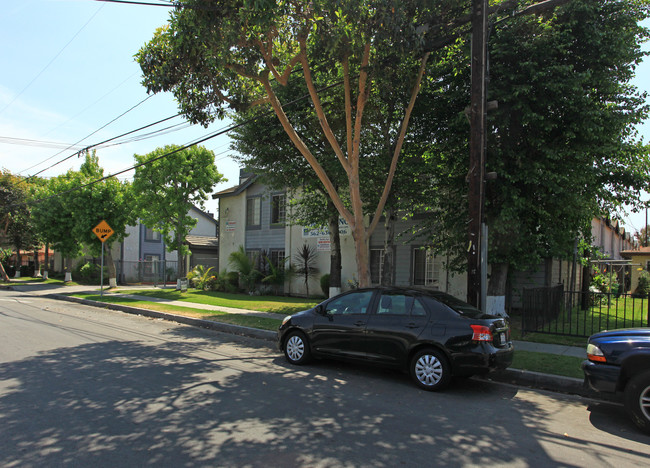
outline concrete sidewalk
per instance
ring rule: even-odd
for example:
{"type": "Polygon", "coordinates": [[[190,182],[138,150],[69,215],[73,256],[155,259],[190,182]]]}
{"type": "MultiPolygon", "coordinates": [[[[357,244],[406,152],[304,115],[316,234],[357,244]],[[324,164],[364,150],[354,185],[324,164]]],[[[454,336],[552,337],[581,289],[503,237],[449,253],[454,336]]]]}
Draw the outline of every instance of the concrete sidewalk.
{"type": "MultiPolygon", "coordinates": [[[[482,378],[489,380],[590,397],[597,397],[593,393],[584,387],[582,379],[578,379],[515,369],[508,369],[494,372],[482,378]]],[[[274,347],[277,334],[273,331],[263,330],[160,312],[124,305],[102,303],[102,307],[123,312],[159,318],[222,332],[248,336],[272,342],[274,347]]],[[[30,295],[51,297],[57,299],[97,306],[98,302],[67,296],[76,293],[100,294],[99,288],[91,286],[66,286],[37,283],[0,286],[4,289],[9,289],[30,295]]],[[[233,314],[238,314],[277,319],[283,319],[281,315],[248,310],[148,297],[129,294],[128,290],[159,289],[151,286],[135,286],[131,287],[121,287],[115,292],[104,291],[105,296],[121,296],[145,301],[163,303],[176,306],[207,310],[221,311],[233,314]]],[[[514,341],[515,350],[519,350],[539,353],[586,358],[586,339],[584,348],[522,341],[514,341]]]]}

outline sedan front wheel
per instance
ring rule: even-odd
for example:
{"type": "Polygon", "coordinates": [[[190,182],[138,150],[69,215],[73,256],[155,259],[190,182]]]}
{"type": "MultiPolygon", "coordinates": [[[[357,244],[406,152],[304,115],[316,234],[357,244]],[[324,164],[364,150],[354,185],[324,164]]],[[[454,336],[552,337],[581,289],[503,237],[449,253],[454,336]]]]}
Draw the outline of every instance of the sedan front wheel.
{"type": "Polygon", "coordinates": [[[436,391],[445,388],[449,383],[451,378],[449,365],[445,356],[439,351],[432,349],[425,349],[415,354],[411,360],[410,369],[411,376],[416,384],[421,388],[430,391],[436,391]]]}
{"type": "Polygon", "coordinates": [[[306,337],[301,331],[294,330],[289,333],[285,341],[284,352],[286,358],[291,364],[298,365],[304,364],[309,361],[311,356],[308,342],[306,337]]]}

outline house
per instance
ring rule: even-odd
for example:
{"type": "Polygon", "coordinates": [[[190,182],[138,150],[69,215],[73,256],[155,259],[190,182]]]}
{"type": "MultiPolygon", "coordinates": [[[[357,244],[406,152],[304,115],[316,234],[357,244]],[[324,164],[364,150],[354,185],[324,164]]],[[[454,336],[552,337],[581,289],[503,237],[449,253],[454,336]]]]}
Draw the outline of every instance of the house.
{"type": "MultiPolygon", "coordinates": [[[[616,221],[604,216],[592,218],[591,227],[591,233],[593,252],[590,266],[584,266],[575,259],[546,259],[539,265],[528,270],[512,272],[510,280],[507,302],[510,308],[519,309],[522,305],[522,298],[524,289],[530,289],[563,285],[566,292],[578,292],[588,288],[593,269],[597,268],[604,271],[614,271],[618,273],[620,283],[625,285],[625,278],[629,276],[630,263],[625,252],[636,248],[633,235],[627,231],[616,221]]],[[[629,291],[629,283],[625,289],[629,291]]]]}
{"type": "MultiPolygon", "coordinates": [[[[161,234],[139,223],[133,226],[126,226],[127,237],[121,242],[112,242],[111,247],[111,254],[116,266],[117,274],[117,282],[124,283],[140,282],[155,283],[174,281],[179,277],[177,270],[178,258],[177,251],[168,252],[161,234]]],[[[204,212],[193,205],[187,213],[198,222],[186,238],[190,251],[186,263],[189,269],[199,264],[217,268],[219,251],[218,242],[218,222],[211,213],[204,212]]],[[[101,259],[85,255],[73,260],[73,268],[80,264],[88,261],[99,264],[101,259]]],[[[53,262],[55,270],[62,271],[66,270],[64,260],[60,254],[56,254],[53,262]]],[[[185,276],[186,272],[179,276],[185,276]]]]}
{"type": "Polygon", "coordinates": [[[650,247],[638,247],[636,248],[622,251],[621,254],[624,258],[628,259],[630,264],[630,281],[629,290],[634,292],[637,288],[641,271],[650,271],[650,247]]]}
{"type": "MultiPolygon", "coordinates": [[[[305,244],[313,247],[317,253],[317,266],[319,274],[309,284],[310,295],[320,291],[319,277],[330,272],[330,236],[327,228],[293,225],[287,221],[288,195],[285,191],[271,191],[254,175],[241,170],[239,184],[214,194],[213,198],[219,200],[219,217],[220,221],[219,248],[220,270],[229,269],[228,257],[242,246],[251,257],[266,254],[275,265],[287,257],[293,257],[298,249],[305,244]]],[[[412,232],[416,223],[412,220],[397,220],[394,232],[402,237],[392,248],[394,261],[393,284],[403,286],[413,285],[430,287],[461,297],[465,294],[466,282],[465,275],[459,275],[445,269],[446,259],[426,250],[422,242],[417,240],[412,232]]],[[[340,233],[342,257],[342,290],[350,289],[356,282],[356,266],[353,237],[350,230],[342,220],[340,233]]],[[[371,282],[378,285],[381,277],[381,269],[384,252],[384,234],[379,227],[369,241],[371,282]]],[[[294,277],[285,287],[285,293],[303,296],[307,292],[302,278],[294,277]]]]}
{"type": "MultiPolygon", "coordinates": [[[[134,282],[151,282],[175,280],[179,276],[185,276],[187,272],[177,273],[178,255],[177,250],[168,252],[161,234],[139,223],[134,226],[127,226],[126,231],[128,235],[121,244],[114,246],[113,257],[118,268],[118,281],[123,283],[134,282]]],[[[189,270],[199,264],[210,267],[217,267],[219,251],[218,243],[218,222],[211,213],[204,212],[193,205],[188,213],[197,223],[186,238],[190,251],[186,263],[189,270]]]]}

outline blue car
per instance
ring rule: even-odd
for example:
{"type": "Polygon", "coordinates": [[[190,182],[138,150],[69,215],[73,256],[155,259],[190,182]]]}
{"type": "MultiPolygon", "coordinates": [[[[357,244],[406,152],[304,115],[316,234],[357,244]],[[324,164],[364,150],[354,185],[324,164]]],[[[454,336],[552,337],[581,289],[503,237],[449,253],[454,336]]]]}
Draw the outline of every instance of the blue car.
{"type": "Polygon", "coordinates": [[[650,328],[634,328],[600,332],[591,336],[588,341],[587,352],[588,359],[582,363],[586,385],[596,392],[622,397],[627,411],[636,425],[644,432],[650,433],[650,328]]]}

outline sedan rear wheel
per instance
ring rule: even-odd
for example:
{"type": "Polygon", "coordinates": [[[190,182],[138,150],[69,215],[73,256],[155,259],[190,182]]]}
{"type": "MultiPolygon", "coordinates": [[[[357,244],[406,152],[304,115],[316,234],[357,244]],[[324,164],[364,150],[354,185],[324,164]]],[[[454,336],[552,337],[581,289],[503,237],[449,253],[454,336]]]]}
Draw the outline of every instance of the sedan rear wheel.
{"type": "Polygon", "coordinates": [[[290,332],[289,333],[285,342],[284,351],[286,359],[292,364],[297,365],[305,364],[309,361],[311,356],[308,341],[304,334],[299,331],[295,330],[290,332]]]}
{"type": "Polygon", "coordinates": [[[625,389],[625,406],[633,421],[643,432],[650,433],[650,372],[645,372],[634,377],[629,381],[625,389]]]}
{"type": "Polygon", "coordinates": [[[411,361],[410,369],[411,375],[414,381],[419,387],[429,391],[435,391],[443,389],[449,384],[450,378],[450,369],[446,357],[436,350],[432,349],[425,349],[414,355],[411,361]]]}

